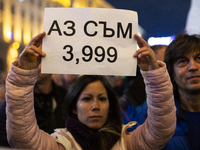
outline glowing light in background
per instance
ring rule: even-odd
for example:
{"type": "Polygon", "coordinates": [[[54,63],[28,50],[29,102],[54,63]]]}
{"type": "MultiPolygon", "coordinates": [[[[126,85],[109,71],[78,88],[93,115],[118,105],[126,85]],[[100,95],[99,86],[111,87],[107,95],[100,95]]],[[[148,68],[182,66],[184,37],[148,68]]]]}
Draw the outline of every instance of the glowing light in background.
{"type": "Polygon", "coordinates": [[[19,54],[18,53],[18,49],[20,45],[18,42],[14,42],[9,48],[7,55],[7,72],[9,72],[12,62],[16,60],[17,59],[19,54]]]}
{"type": "Polygon", "coordinates": [[[27,45],[31,39],[31,33],[29,29],[26,28],[28,28],[27,26],[24,30],[23,38],[24,44],[25,45],[27,45]]]}
{"type": "Polygon", "coordinates": [[[18,55],[18,51],[16,49],[12,48],[10,50],[10,55],[11,59],[16,59],[18,55]]]}
{"type": "Polygon", "coordinates": [[[22,18],[21,14],[20,5],[16,5],[15,8],[14,24],[13,29],[14,37],[14,41],[21,43],[22,39],[22,18]]]}
{"type": "Polygon", "coordinates": [[[97,8],[113,8],[113,6],[108,3],[104,0],[92,0],[88,3],[90,3],[90,7],[97,8]]]}
{"type": "Polygon", "coordinates": [[[23,31],[24,31],[23,34],[23,39],[24,45],[27,45],[31,39],[31,24],[29,19],[28,18],[28,14],[24,20],[23,31]]]}
{"type": "Polygon", "coordinates": [[[89,4],[89,2],[85,0],[80,0],[82,1],[78,0],[74,0],[73,3],[72,7],[87,7],[89,4]]]}
{"type": "Polygon", "coordinates": [[[11,42],[9,41],[13,38],[13,34],[10,30],[9,32],[9,28],[8,28],[4,30],[4,38],[5,42],[11,42]]]}
{"type": "Polygon", "coordinates": [[[175,37],[174,36],[171,36],[167,37],[151,37],[148,39],[148,43],[150,46],[157,45],[164,45],[168,46],[175,37]]]}
{"type": "Polygon", "coordinates": [[[70,7],[71,3],[71,0],[52,0],[53,2],[57,2],[61,4],[65,7],[70,7]]]}
{"type": "Polygon", "coordinates": [[[18,31],[17,28],[14,32],[14,41],[16,41],[20,43],[21,42],[22,32],[20,29],[21,29],[21,27],[18,31]]]}
{"type": "Polygon", "coordinates": [[[12,38],[12,25],[11,27],[12,23],[12,16],[10,11],[10,7],[9,3],[5,3],[5,9],[3,13],[3,37],[5,42],[10,42],[12,38]]]}
{"type": "Polygon", "coordinates": [[[12,45],[12,46],[14,49],[18,49],[20,45],[18,42],[14,42],[12,45]]]}

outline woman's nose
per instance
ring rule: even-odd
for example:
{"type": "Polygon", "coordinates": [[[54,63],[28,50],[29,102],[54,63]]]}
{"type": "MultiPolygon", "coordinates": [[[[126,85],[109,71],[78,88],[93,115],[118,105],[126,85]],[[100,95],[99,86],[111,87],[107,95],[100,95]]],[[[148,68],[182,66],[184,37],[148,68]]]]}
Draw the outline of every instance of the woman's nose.
{"type": "Polygon", "coordinates": [[[94,98],[93,102],[92,100],[92,110],[99,110],[100,108],[99,102],[98,102],[97,98],[94,98]]]}

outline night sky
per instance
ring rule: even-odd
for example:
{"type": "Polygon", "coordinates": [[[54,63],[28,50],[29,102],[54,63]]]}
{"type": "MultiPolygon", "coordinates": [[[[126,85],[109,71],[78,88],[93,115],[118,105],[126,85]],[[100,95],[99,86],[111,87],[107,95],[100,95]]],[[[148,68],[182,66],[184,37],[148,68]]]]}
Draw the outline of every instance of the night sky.
{"type": "Polygon", "coordinates": [[[146,36],[145,34],[144,38],[146,41],[149,37],[153,37],[170,36],[184,32],[187,16],[190,6],[190,4],[191,0],[105,0],[109,3],[116,8],[121,9],[133,10],[138,12],[138,21],[140,26],[146,31],[146,36]]]}

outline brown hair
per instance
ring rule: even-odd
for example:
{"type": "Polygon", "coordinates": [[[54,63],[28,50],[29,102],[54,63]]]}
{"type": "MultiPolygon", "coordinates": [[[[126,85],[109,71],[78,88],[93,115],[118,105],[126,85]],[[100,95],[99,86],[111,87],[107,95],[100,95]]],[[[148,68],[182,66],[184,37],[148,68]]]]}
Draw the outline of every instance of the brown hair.
{"type": "Polygon", "coordinates": [[[97,81],[101,81],[105,88],[107,92],[109,101],[109,111],[108,118],[104,126],[98,130],[98,131],[101,136],[101,149],[106,149],[107,146],[105,145],[109,145],[109,144],[112,139],[110,139],[110,136],[106,136],[110,134],[118,135],[119,139],[120,139],[122,127],[122,120],[121,113],[117,97],[112,87],[106,78],[107,77],[96,75],[83,75],[76,80],[69,89],[68,93],[67,93],[65,101],[66,103],[67,116],[69,116],[78,119],[76,114],[74,114],[72,110],[75,109],[76,109],[76,104],[79,96],[86,86],[91,83],[97,81]]]}
{"type": "Polygon", "coordinates": [[[194,51],[199,51],[200,53],[200,35],[196,35],[180,34],[181,35],[177,35],[175,38],[169,45],[166,49],[165,53],[164,62],[165,62],[171,79],[174,89],[174,94],[178,94],[177,91],[177,86],[174,80],[174,71],[173,67],[175,62],[181,57],[194,51]]]}

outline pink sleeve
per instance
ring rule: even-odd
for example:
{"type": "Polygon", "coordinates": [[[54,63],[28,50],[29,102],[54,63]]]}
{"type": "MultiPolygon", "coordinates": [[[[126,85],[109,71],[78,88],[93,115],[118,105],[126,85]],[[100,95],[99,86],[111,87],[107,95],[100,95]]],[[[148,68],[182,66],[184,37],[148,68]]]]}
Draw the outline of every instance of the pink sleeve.
{"type": "Polygon", "coordinates": [[[58,145],[52,136],[39,129],[35,116],[34,107],[34,103],[33,90],[35,83],[37,79],[37,74],[38,70],[37,69],[31,70],[23,70],[17,67],[16,67],[18,63],[16,60],[12,65],[11,69],[7,77],[6,86],[6,98],[7,104],[6,108],[7,118],[6,126],[7,130],[7,137],[9,142],[12,147],[23,149],[30,149],[45,150],[43,149],[54,150],[59,149],[58,145]]]}
{"type": "Polygon", "coordinates": [[[155,70],[149,71],[141,71],[142,74],[146,85],[147,100],[148,110],[148,116],[145,122],[136,129],[129,135],[125,135],[125,139],[128,149],[133,150],[143,150],[162,149],[165,145],[170,139],[173,135],[176,127],[176,109],[174,103],[173,88],[166,67],[165,63],[158,61],[160,68],[155,70]]]}

